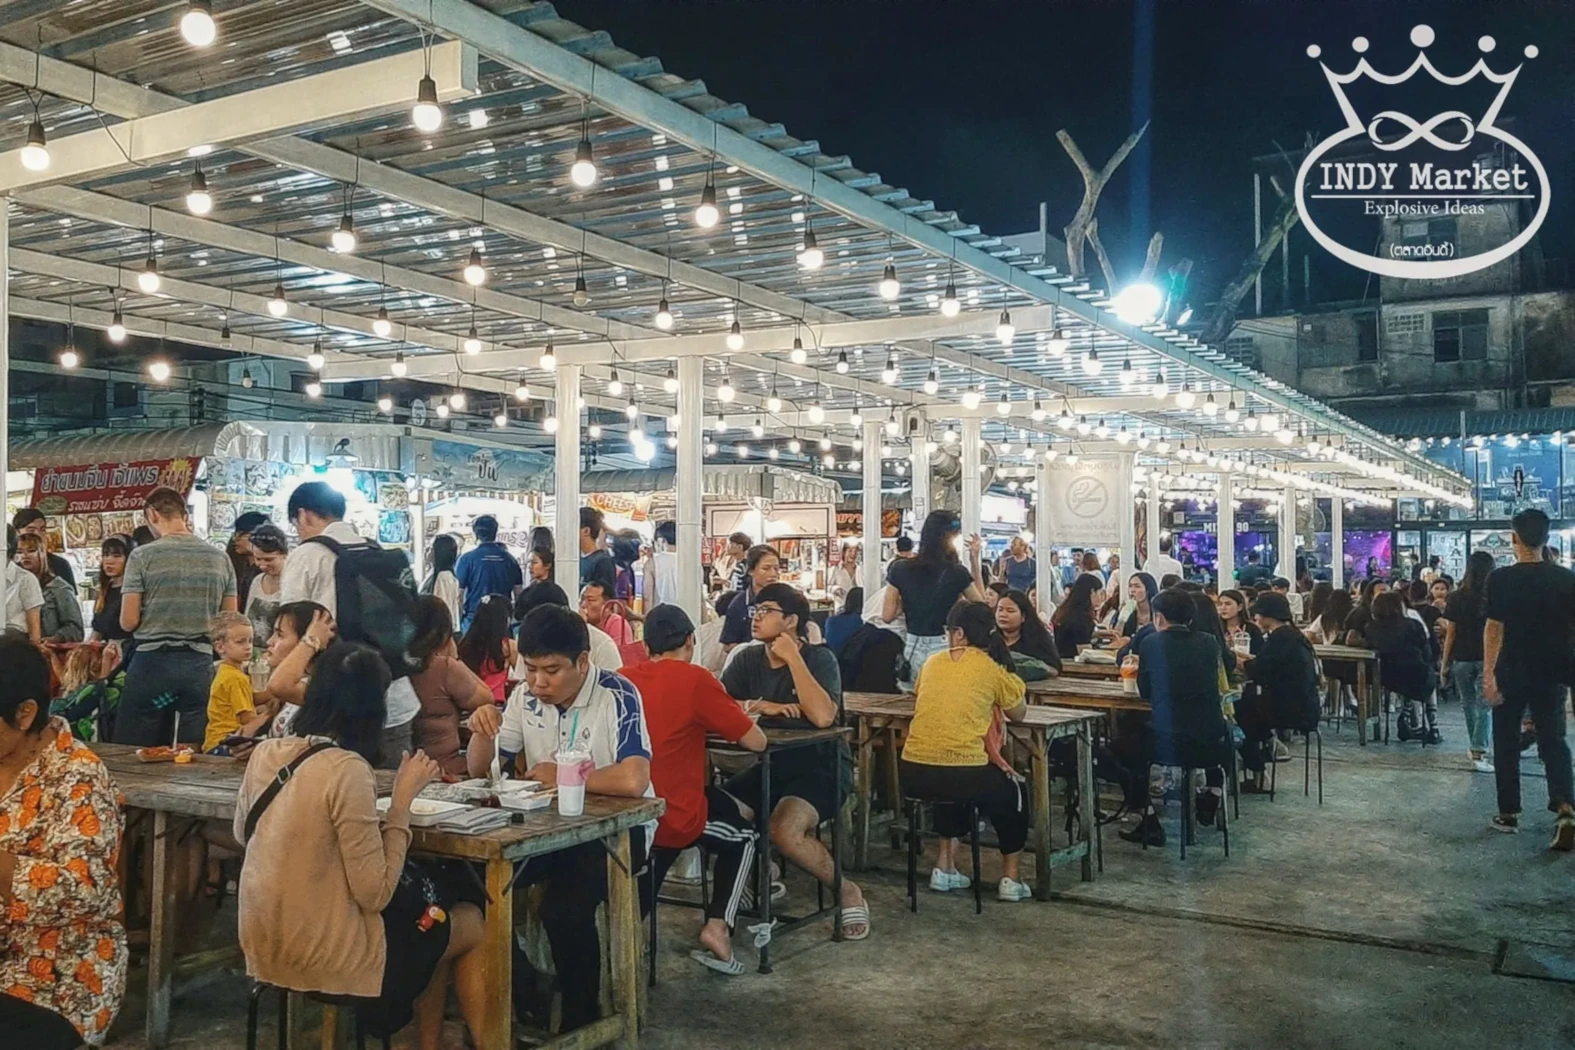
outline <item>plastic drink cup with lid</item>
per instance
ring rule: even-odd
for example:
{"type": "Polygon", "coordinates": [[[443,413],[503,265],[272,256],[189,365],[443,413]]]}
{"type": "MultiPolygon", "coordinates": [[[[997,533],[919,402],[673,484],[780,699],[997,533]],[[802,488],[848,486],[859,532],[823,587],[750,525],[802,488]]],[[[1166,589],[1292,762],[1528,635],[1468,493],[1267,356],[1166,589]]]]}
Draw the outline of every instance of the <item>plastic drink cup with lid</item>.
{"type": "Polygon", "coordinates": [[[563,816],[581,816],[584,810],[586,780],[593,767],[590,755],[586,751],[571,750],[557,752],[554,757],[557,768],[557,805],[559,814],[563,816]]]}

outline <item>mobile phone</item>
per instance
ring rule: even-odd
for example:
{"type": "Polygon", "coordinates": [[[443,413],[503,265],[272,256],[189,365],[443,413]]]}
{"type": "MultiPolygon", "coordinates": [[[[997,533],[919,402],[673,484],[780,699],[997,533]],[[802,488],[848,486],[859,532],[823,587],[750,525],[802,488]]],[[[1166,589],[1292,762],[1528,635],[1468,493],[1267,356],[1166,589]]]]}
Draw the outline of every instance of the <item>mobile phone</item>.
{"type": "Polygon", "coordinates": [[[220,745],[226,747],[231,748],[243,745],[255,744],[262,737],[255,737],[237,733],[228,735],[220,741],[220,745]]]}

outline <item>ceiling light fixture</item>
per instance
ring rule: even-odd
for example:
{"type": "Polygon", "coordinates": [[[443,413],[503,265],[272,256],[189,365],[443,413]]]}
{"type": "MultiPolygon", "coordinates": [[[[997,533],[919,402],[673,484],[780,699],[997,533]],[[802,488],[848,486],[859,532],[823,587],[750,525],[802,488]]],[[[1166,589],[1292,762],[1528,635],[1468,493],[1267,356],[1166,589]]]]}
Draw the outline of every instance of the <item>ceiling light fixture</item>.
{"type": "Polygon", "coordinates": [[[725,341],[727,348],[732,351],[741,351],[744,346],[744,338],[740,322],[735,318],[731,325],[725,341]]]}
{"type": "Polygon", "coordinates": [[[670,364],[663,381],[663,388],[666,393],[671,394],[677,393],[679,388],[679,382],[676,376],[673,366],[670,364]]]}
{"type": "Polygon", "coordinates": [[[807,361],[807,355],[801,338],[795,334],[790,354],[790,361],[796,365],[804,365],[807,361]]]}
{"type": "Polygon", "coordinates": [[[197,47],[207,47],[213,44],[216,38],[216,24],[212,14],[212,6],[210,0],[190,0],[179,24],[182,36],[191,45],[197,47]]]}
{"type": "Polygon", "coordinates": [[[544,349],[538,364],[541,369],[547,371],[552,371],[556,369],[557,362],[554,345],[549,342],[544,349]]]}
{"type": "Polygon", "coordinates": [[[171,365],[163,359],[157,359],[150,362],[148,366],[148,372],[151,379],[156,382],[163,383],[168,381],[171,376],[171,365]]]}
{"type": "Polygon", "coordinates": [[[209,191],[205,175],[199,161],[194,167],[185,198],[185,202],[189,212],[197,216],[205,216],[211,213],[214,203],[212,195],[209,191]]]}
{"type": "Polygon", "coordinates": [[[895,384],[899,376],[898,362],[895,351],[890,351],[881,373],[881,380],[888,385],[895,384]]]}
{"type": "Polygon", "coordinates": [[[839,374],[847,374],[849,370],[849,364],[846,349],[839,352],[835,367],[835,371],[839,374]]]}
{"type": "Polygon", "coordinates": [[[949,277],[942,297],[940,301],[940,312],[944,317],[951,318],[958,316],[961,307],[953,280],[949,277]]]}
{"type": "Polygon", "coordinates": [[[1084,353],[1081,364],[1083,372],[1090,377],[1096,376],[1101,373],[1103,365],[1099,358],[1097,349],[1091,347],[1084,353]]]}
{"type": "Polygon", "coordinates": [[[893,301],[899,297],[901,289],[893,260],[888,258],[883,271],[882,277],[877,286],[878,293],[885,301],[893,301]]]}
{"type": "Polygon", "coordinates": [[[1001,345],[1010,346],[1015,338],[1016,330],[1015,326],[1012,322],[1009,311],[1002,309],[995,331],[996,338],[1001,345]]]}
{"type": "Polygon", "coordinates": [[[818,271],[824,265],[825,257],[824,253],[818,245],[818,241],[811,226],[807,223],[803,246],[797,254],[797,260],[801,268],[807,271],[818,271]]]}
{"type": "Polygon", "coordinates": [[[152,242],[152,235],[150,230],[150,238],[149,251],[143,269],[138,273],[137,280],[138,286],[141,291],[150,295],[157,293],[161,285],[161,278],[159,273],[157,257],[152,242]]]}
{"type": "Polygon", "coordinates": [[[487,279],[487,272],[483,264],[480,248],[473,247],[469,255],[468,260],[463,270],[463,279],[472,286],[479,286],[485,283],[487,279]]]}
{"type": "Polygon", "coordinates": [[[624,385],[619,376],[616,366],[611,369],[611,374],[607,386],[607,390],[610,396],[617,397],[622,396],[624,385]]]}
{"type": "Polygon", "coordinates": [[[926,394],[933,396],[937,394],[939,389],[938,374],[936,367],[933,364],[923,384],[923,389],[926,394]]]}
{"type": "Polygon", "coordinates": [[[660,331],[670,331],[674,325],[674,317],[670,309],[664,286],[663,295],[659,302],[654,318],[654,324],[660,331]]]}
{"type": "Polygon", "coordinates": [[[118,344],[123,342],[128,337],[119,300],[117,297],[111,322],[106,333],[112,342],[118,344]]]}
{"type": "Polygon", "coordinates": [[[408,366],[404,357],[403,351],[396,351],[395,358],[391,366],[391,374],[396,378],[402,378],[408,373],[408,366]]]}
{"type": "Polygon", "coordinates": [[[284,318],[288,313],[288,305],[282,283],[277,283],[273,293],[267,304],[267,310],[270,315],[276,318],[284,318]]]}
{"type": "Polygon", "coordinates": [[[380,306],[377,314],[372,323],[373,332],[380,338],[388,338],[392,331],[392,324],[386,307],[380,306]]]}

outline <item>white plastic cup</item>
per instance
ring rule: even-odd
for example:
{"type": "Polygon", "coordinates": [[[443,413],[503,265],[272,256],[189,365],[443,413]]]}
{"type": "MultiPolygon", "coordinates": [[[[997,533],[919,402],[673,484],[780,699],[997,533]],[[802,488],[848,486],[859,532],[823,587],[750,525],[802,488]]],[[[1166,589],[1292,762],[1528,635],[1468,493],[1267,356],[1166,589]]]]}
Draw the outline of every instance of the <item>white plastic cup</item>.
{"type": "Polygon", "coordinates": [[[1233,633],[1232,641],[1233,649],[1240,654],[1245,654],[1250,652],[1250,648],[1251,638],[1249,633],[1243,630],[1239,630],[1233,633]]]}
{"type": "Polygon", "coordinates": [[[559,814],[568,817],[581,816],[584,810],[586,780],[593,767],[590,756],[582,751],[557,752],[554,758],[557,768],[557,805],[559,814]]]}

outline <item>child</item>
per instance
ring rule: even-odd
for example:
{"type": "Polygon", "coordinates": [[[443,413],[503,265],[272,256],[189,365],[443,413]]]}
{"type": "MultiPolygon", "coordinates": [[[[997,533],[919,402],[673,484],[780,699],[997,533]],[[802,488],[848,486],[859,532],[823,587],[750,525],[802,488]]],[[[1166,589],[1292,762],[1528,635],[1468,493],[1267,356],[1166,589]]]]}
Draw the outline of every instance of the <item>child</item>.
{"type": "Polygon", "coordinates": [[[66,719],[76,737],[86,743],[110,739],[126,671],[121,666],[121,651],[118,643],[111,643],[105,646],[83,645],[73,650],[61,673],[61,697],[53,701],[50,713],[66,719]]]}
{"type": "Polygon", "coordinates": [[[242,723],[253,715],[255,706],[252,685],[246,668],[252,656],[253,630],[250,620],[243,614],[232,611],[219,613],[209,623],[213,647],[219,661],[211,687],[203,751],[207,753],[228,754],[228,750],[221,747],[221,741],[240,730],[242,723]]]}
{"type": "Polygon", "coordinates": [[[509,632],[509,603],[502,595],[489,595],[484,597],[475,612],[470,626],[458,644],[457,657],[489,687],[496,703],[501,706],[507,698],[508,670],[515,663],[515,644],[509,632]]]}

